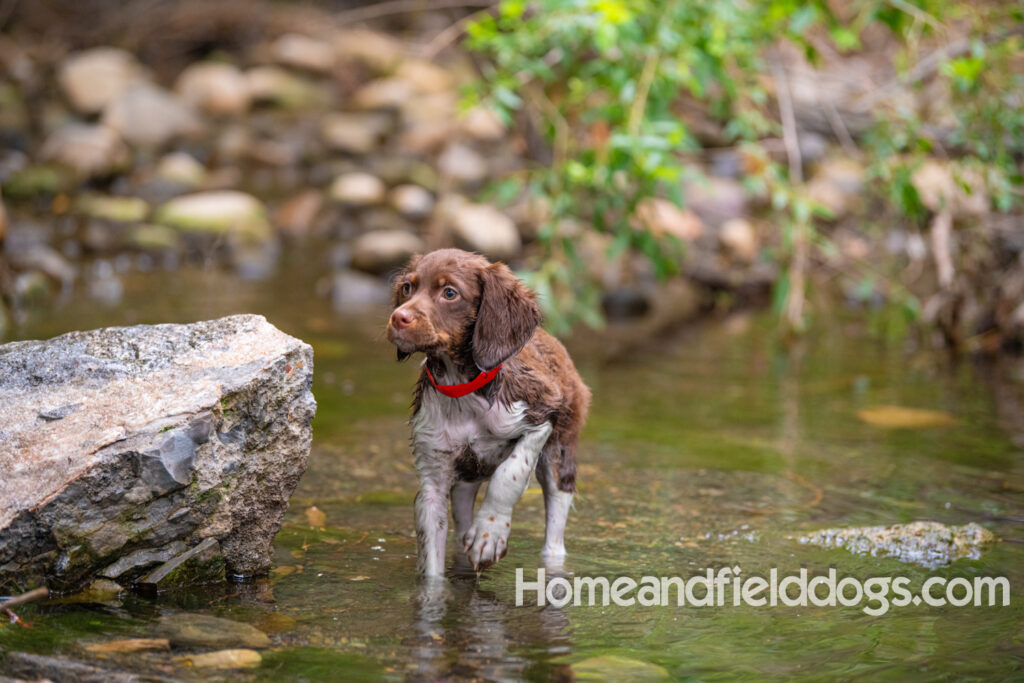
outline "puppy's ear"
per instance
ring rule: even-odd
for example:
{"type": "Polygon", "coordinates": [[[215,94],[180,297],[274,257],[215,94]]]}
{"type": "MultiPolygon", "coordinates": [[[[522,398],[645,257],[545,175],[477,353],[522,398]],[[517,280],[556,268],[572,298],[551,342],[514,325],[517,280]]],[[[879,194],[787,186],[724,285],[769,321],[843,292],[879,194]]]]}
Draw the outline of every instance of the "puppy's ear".
{"type": "Polygon", "coordinates": [[[480,273],[481,295],[472,341],[472,354],[475,364],[482,370],[490,370],[517,353],[527,343],[543,319],[534,294],[501,262],[486,266],[480,273]]]}
{"type": "Polygon", "coordinates": [[[414,255],[407,264],[392,277],[390,282],[392,293],[391,301],[392,305],[392,309],[397,308],[401,303],[401,293],[400,288],[407,275],[415,270],[423,256],[421,255],[414,255]]]}

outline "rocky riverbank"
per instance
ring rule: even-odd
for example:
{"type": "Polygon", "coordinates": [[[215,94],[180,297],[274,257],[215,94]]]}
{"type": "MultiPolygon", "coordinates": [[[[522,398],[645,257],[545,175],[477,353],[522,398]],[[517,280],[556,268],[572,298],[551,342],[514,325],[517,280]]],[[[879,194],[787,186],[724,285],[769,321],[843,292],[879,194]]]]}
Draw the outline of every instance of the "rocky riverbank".
{"type": "Polygon", "coordinates": [[[157,325],[75,332],[46,341],[18,342],[0,346],[0,468],[5,474],[0,491],[0,594],[44,583],[54,590],[72,590],[95,581],[157,590],[234,575],[253,575],[270,569],[272,541],[308,459],[315,402],[312,395],[312,349],[276,329],[260,316],[249,315],[187,325],[157,325]]]}
{"type": "MultiPolygon", "coordinates": [[[[444,246],[462,246],[528,269],[542,261],[537,235],[549,211],[526,193],[508,195],[500,182],[550,158],[535,121],[503,121],[492,110],[463,96],[484,66],[455,44],[463,15],[424,10],[367,23],[368,14],[335,14],[316,7],[244,2],[206,3],[186,0],[134,11],[80,12],[97,25],[90,31],[70,20],[56,30],[26,4],[0,39],[0,237],[4,243],[0,287],[17,320],[34,307],[58,305],[70,287],[84,287],[100,304],[118,303],[126,271],[178,268],[184,262],[235,269],[243,280],[264,279],[291,244],[313,243],[311,266],[323,274],[316,292],[347,313],[387,299],[386,276],[413,252],[444,246]]],[[[800,142],[809,196],[832,214],[817,223],[824,240],[811,279],[883,330],[906,330],[908,316],[933,324],[937,341],[968,350],[1011,348],[1024,336],[1024,276],[1020,216],[989,214],[990,193],[981,175],[963,176],[947,161],[929,161],[910,180],[925,213],[917,224],[889,213],[871,183],[871,161],[848,140],[839,146],[822,126],[802,119],[800,142]]],[[[636,208],[635,229],[676,237],[687,246],[675,288],[690,288],[687,311],[767,299],[786,257],[781,228],[773,217],[768,197],[745,181],[751,159],[732,146],[707,112],[681,106],[679,114],[707,148],[694,155],[682,187],[685,209],[661,198],[648,198],[636,208]]],[[[667,293],[644,258],[615,253],[613,237],[579,226],[577,245],[610,318],[648,316],[667,293]]],[[[794,94],[799,114],[821,112],[821,83],[846,83],[844,61],[815,70],[791,53],[792,69],[802,75],[794,94]]],[[[765,139],[764,153],[782,156],[781,140],[765,139]]]]}

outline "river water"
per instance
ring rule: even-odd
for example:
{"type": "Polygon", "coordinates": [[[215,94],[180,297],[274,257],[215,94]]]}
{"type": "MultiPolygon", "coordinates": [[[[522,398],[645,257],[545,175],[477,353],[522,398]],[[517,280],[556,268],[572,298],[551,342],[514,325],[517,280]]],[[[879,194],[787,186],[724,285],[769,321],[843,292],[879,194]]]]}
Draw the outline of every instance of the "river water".
{"type": "Polygon", "coordinates": [[[150,635],[159,615],[185,609],[251,623],[272,635],[260,668],[226,674],[224,678],[260,680],[442,679],[671,678],[1019,678],[1024,676],[1024,432],[1019,407],[1020,387],[1007,383],[1004,368],[947,360],[872,341],[852,322],[819,323],[802,350],[785,354],[774,337],[771,313],[745,314],[697,325],[609,354],[597,334],[577,334],[568,344],[595,399],[580,451],[579,497],[568,527],[566,573],[572,576],[690,576],[711,568],[739,566],[745,576],[836,570],[840,577],[907,576],[915,593],[927,577],[1006,576],[1012,588],[1010,606],[893,608],[878,617],[854,607],[722,607],[516,606],[515,569],[535,577],[543,534],[543,503],[534,481],[516,510],[508,557],[479,576],[457,576],[442,593],[426,591],[416,581],[412,501],[417,485],[409,453],[407,420],[417,361],[399,364],[382,334],[385,310],[339,316],[317,295],[313,252],[288,252],[273,277],[249,283],[218,271],[191,270],[125,275],[123,297],[106,305],[77,292],[55,309],[34,313],[18,337],[43,338],[74,329],[153,322],[184,322],[242,312],[258,313],[314,346],[317,413],[310,463],[276,542],[276,565],[269,577],[246,584],[227,583],[152,598],[72,598],[19,609],[32,628],[0,625],[0,649],[60,654],[148,674],[192,678],[201,674],[179,663],[180,653],[135,654],[98,660],[82,653],[83,642],[150,635]],[[786,537],[818,528],[916,521],[979,522],[1002,540],[980,557],[932,570],[888,559],[804,546],[786,537]],[[857,411],[882,404],[944,411],[955,419],[945,426],[887,429],[864,423],[857,411]]]}

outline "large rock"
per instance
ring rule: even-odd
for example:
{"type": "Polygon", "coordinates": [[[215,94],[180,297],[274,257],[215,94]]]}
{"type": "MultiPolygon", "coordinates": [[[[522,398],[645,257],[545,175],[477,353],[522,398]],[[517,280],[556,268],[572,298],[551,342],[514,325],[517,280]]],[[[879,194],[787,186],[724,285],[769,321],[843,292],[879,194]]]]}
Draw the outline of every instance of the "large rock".
{"type": "Polygon", "coordinates": [[[259,315],[241,315],[189,325],[156,325],[74,332],[46,341],[15,342],[0,347],[0,469],[4,474],[0,495],[0,593],[11,593],[43,582],[57,590],[77,588],[100,576],[114,575],[122,585],[140,580],[146,572],[161,578],[199,551],[218,547],[205,539],[216,539],[230,574],[253,575],[270,567],[272,540],[308,459],[315,402],[311,393],[312,351],[308,345],[277,330],[259,315]]]}

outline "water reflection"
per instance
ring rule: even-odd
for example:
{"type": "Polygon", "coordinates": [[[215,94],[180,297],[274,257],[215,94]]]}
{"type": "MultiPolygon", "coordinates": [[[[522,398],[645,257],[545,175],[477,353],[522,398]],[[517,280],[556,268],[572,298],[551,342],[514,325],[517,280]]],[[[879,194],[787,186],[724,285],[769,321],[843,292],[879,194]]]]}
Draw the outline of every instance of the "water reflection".
{"type": "MultiPolygon", "coordinates": [[[[571,626],[568,613],[563,609],[547,605],[541,608],[530,604],[531,593],[526,593],[527,604],[519,607],[482,586],[477,575],[456,574],[451,580],[433,579],[422,582],[414,594],[416,641],[412,648],[414,666],[410,677],[414,680],[439,680],[464,677],[497,680],[517,679],[525,675],[534,662],[522,652],[542,652],[554,657],[571,652],[571,626]]],[[[549,579],[564,574],[558,565],[547,565],[549,579]]]]}

